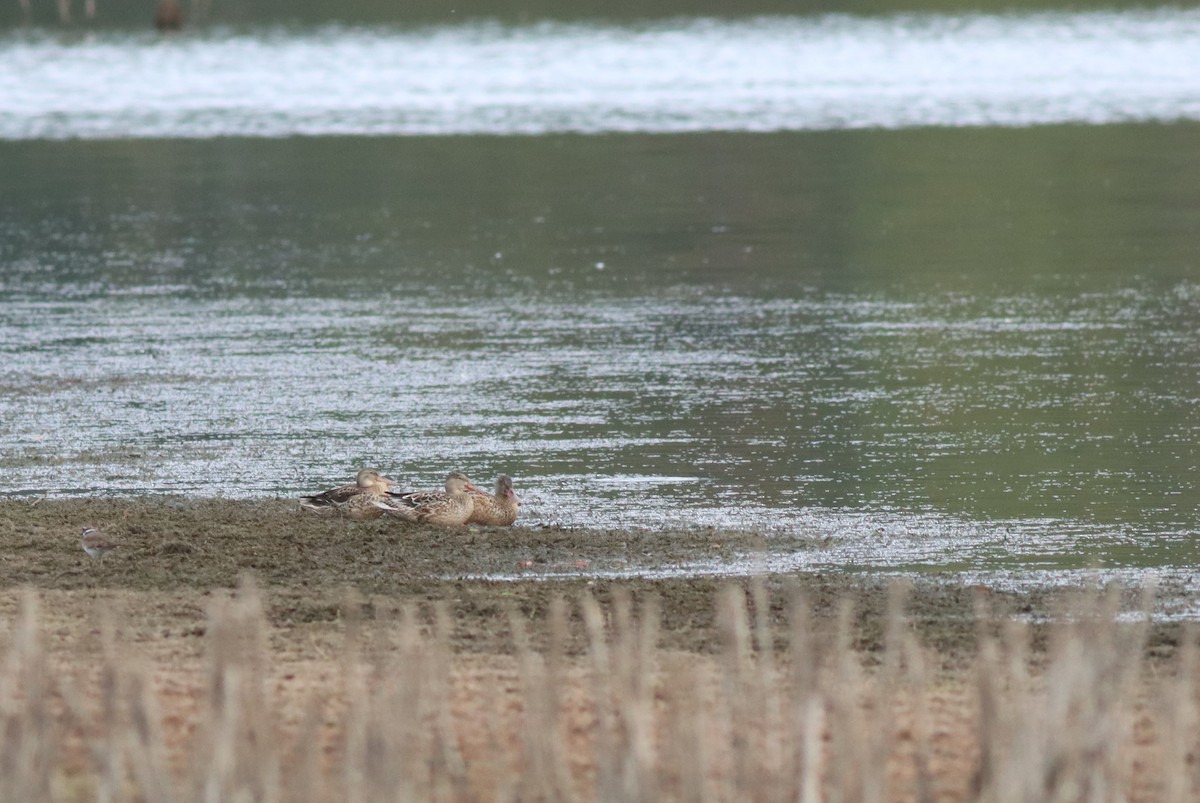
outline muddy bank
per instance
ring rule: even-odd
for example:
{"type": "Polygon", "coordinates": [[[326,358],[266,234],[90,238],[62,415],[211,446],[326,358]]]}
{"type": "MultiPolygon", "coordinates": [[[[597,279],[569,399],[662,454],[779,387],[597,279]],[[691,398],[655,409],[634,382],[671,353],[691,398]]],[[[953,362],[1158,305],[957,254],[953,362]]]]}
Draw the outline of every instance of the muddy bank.
{"type": "MultiPolygon", "coordinates": [[[[700,651],[715,651],[722,638],[714,621],[714,598],[721,587],[734,583],[748,590],[760,581],[776,643],[787,643],[786,613],[799,597],[812,609],[825,638],[834,638],[840,609],[849,606],[855,644],[868,652],[881,647],[894,575],[844,571],[769,575],[760,580],[719,576],[721,565],[780,545],[752,532],[705,530],[594,530],[415,527],[388,520],[361,524],[304,513],[292,500],[239,501],[157,498],[136,500],[91,499],[0,502],[0,580],[7,589],[25,586],[86,597],[103,592],[202,599],[235,587],[240,576],[249,572],[264,590],[273,622],[282,627],[341,622],[348,616],[387,618],[414,604],[428,616],[437,603],[447,603],[454,611],[456,647],[468,651],[503,652],[511,647],[507,613],[513,606],[533,622],[544,618],[552,599],[590,593],[607,602],[625,595],[636,604],[653,596],[661,607],[663,647],[700,651]],[[78,546],[83,526],[103,527],[121,546],[102,560],[89,559],[78,546]]],[[[968,658],[976,643],[976,607],[981,602],[998,617],[1023,616],[1035,621],[1059,614],[1079,592],[1069,588],[999,591],[967,587],[947,577],[928,575],[909,580],[906,607],[912,627],[952,665],[968,658]]],[[[1158,624],[1151,637],[1151,649],[1168,654],[1179,637],[1178,625],[1158,624]]],[[[790,538],[786,549],[819,549],[821,544],[790,538]]],[[[1136,595],[1129,591],[1123,607],[1137,609],[1136,595]]]]}

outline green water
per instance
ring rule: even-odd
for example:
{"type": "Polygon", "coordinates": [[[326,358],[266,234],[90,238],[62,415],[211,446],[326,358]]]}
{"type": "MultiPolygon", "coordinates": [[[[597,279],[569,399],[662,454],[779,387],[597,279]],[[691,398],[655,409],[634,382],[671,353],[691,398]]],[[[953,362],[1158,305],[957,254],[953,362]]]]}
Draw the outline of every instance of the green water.
{"type": "Polygon", "coordinates": [[[1191,566],[1194,557],[1200,382],[1200,126],[1183,124],[815,133],[65,142],[0,142],[0,456],[10,495],[170,492],[246,496],[293,494],[339,482],[367,462],[426,486],[457,466],[482,481],[503,470],[517,476],[529,523],[731,526],[832,538],[829,563],[956,567],[1191,566]]]}
{"type": "Polygon", "coordinates": [[[314,285],[333,295],[361,293],[375,282],[436,282],[428,289],[439,293],[451,280],[501,276],[511,293],[589,292],[639,294],[679,285],[768,297],[801,289],[903,301],[943,293],[988,306],[1016,293],[1035,303],[1118,291],[1163,292],[1195,279],[1200,242],[1195,238],[1200,177],[1196,125],[1178,125],[729,135],[387,139],[328,138],[277,140],[4,143],[0,165],[5,253],[10,262],[46,261],[55,281],[103,282],[116,287],[171,281],[202,289],[314,285]],[[605,271],[582,271],[602,260],[605,271]]]}

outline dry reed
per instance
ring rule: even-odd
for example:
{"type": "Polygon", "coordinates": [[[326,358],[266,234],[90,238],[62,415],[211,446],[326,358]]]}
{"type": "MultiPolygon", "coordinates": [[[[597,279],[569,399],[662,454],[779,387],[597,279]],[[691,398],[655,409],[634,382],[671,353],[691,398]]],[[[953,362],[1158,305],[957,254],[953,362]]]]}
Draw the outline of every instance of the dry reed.
{"type": "Polygon", "coordinates": [[[185,737],[168,739],[153,666],[121,641],[119,622],[105,616],[101,623],[102,659],[84,671],[63,670],[44,649],[36,594],[26,594],[0,668],[0,800],[195,801],[784,801],[1052,801],[1195,800],[1200,789],[1196,760],[1200,739],[1200,690],[1196,649],[1189,637],[1171,671],[1145,672],[1146,621],[1117,624],[1115,595],[1090,598],[1059,616],[1050,649],[1035,657],[1026,623],[996,620],[979,604],[978,653],[974,669],[957,678],[941,675],[904,615],[905,588],[895,587],[880,655],[865,657],[853,648],[853,611],[845,606],[833,638],[817,633],[805,599],[797,593],[783,623],[774,622],[762,583],[726,587],[715,601],[722,647],[713,657],[661,649],[657,600],[618,592],[607,605],[590,595],[553,602],[539,630],[516,607],[507,612],[513,653],[500,668],[484,673],[450,648],[454,619],[449,607],[408,605],[386,626],[360,619],[358,601],[347,599],[337,692],[312,698],[289,722],[273,693],[269,625],[254,583],[245,582],[232,600],[212,607],[207,634],[207,662],[185,737]]]}

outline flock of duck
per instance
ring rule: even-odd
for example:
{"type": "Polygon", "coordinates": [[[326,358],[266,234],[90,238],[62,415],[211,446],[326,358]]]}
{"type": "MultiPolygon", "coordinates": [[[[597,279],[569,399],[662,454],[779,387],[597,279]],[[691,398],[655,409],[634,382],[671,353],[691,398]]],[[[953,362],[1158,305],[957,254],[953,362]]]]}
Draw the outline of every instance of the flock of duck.
{"type": "Polygon", "coordinates": [[[513,524],[518,516],[520,500],[514,492],[512,477],[503,474],[497,477],[494,494],[476,487],[466,475],[458,471],[451,472],[446,478],[444,489],[409,492],[395,491],[397,483],[371,468],[364,468],[358,472],[355,483],[341,486],[317,494],[299,497],[302,508],[320,513],[337,513],[354,520],[370,520],[388,516],[414,523],[456,526],[475,524],[508,526],[513,524]]]}
{"type": "MultiPolygon", "coordinates": [[[[341,486],[317,494],[300,497],[301,507],[320,513],[334,513],[356,520],[370,520],[388,516],[414,523],[459,526],[470,524],[509,526],[515,523],[521,502],[514,491],[512,478],[506,474],[497,477],[494,494],[476,487],[463,472],[451,472],[446,478],[444,490],[398,492],[393,489],[399,484],[383,476],[377,470],[367,468],[359,471],[355,483],[341,486]]],[[[79,546],[92,558],[100,558],[120,545],[103,532],[93,527],[83,527],[79,546]]]]}

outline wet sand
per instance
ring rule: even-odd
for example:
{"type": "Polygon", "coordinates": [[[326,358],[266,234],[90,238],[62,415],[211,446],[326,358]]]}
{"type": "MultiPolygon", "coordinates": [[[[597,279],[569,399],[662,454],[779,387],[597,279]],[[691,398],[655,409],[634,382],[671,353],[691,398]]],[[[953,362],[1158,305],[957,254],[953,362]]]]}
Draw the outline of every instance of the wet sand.
{"type": "MultiPolygon", "coordinates": [[[[776,647],[786,656],[794,604],[802,598],[811,611],[814,654],[836,655],[840,630],[868,668],[884,656],[889,606],[897,596],[897,577],[845,571],[759,577],[653,575],[656,567],[717,564],[764,549],[764,537],[748,532],[415,527],[388,520],[360,524],[303,513],[293,500],[243,502],[160,498],[137,500],[82,499],[0,502],[0,652],[15,642],[17,612],[35,590],[45,648],[57,676],[76,678],[76,687],[101,692],[99,669],[112,653],[103,636],[108,623],[115,623],[121,648],[149,664],[163,715],[163,734],[178,767],[183,766],[204,698],[212,612],[238,594],[239,580],[249,575],[259,588],[268,624],[269,682],[280,727],[294,733],[313,698],[336,701],[343,695],[347,634],[387,651],[389,629],[407,612],[432,625],[441,606],[450,612],[456,715],[469,722],[480,702],[501,688],[507,702],[486,705],[518,706],[518,661],[511,628],[514,610],[526,622],[535,650],[546,646],[551,603],[560,596],[571,606],[565,646],[569,655],[583,656],[587,639],[575,602],[589,593],[609,612],[619,596],[640,607],[652,596],[662,616],[657,641],[663,656],[692,666],[719,665],[727,642],[716,613],[720,589],[730,584],[746,587],[753,617],[755,599],[768,601],[765,622],[776,647]],[[78,544],[83,526],[102,527],[121,546],[101,560],[87,557],[78,544]],[[849,615],[848,631],[838,624],[849,615]]],[[[908,623],[933,660],[933,758],[938,800],[970,800],[977,764],[978,714],[972,689],[981,606],[991,613],[986,627],[997,628],[1013,616],[1032,623],[1033,667],[1045,661],[1063,610],[1082,599],[1080,589],[1054,588],[1006,592],[969,587],[931,575],[904,581],[908,623]]],[[[1146,639],[1147,658],[1168,673],[1187,631],[1182,625],[1155,622],[1146,639]]],[[[65,770],[80,771],[86,760],[67,751],[65,770]]],[[[1125,591],[1121,607],[1137,609],[1137,594],[1125,591]]]]}
{"type": "MultiPolygon", "coordinates": [[[[454,614],[456,647],[467,652],[503,652],[508,649],[507,606],[516,606],[534,621],[544,617],[551,598],[589,592],[604,600],[621,590],[635,596],[655,595],[662,610],[662,646],[709,653],[718,646],[712,607],[715,591],[728,583],[747,585],[753,580],[705,573],[681,577],[674,569],[682,565],[715,567],[765,549],[768,540],[756,533],[712,530],[686,531],[417,527],[390,520],[362,523],[304,513],[293,500],[239,501],[157,498],[149,499],[8,500],[0,503],[0,576],[9,591],[26,587],[53,594],[61,606],[84,609],[99,595],[141,599],[148,610],[151,600],[187,600],[194,617],[172,611],[162,632],[203,628],[203,601],[212,594],[234,588],[242,575],[250,574],[263,590],[272,624],[282,628],[322,622],[336,624],[344,617],[348,592],[359,596],[366,618],[383,617],[409,603],[448,602],[454,614]],[[78,546],[83,526],[100,527],[121,545],[103,559],[88,558],[78,546]]],[[[911,579],[906,608],[913,627],[952,666],[970,659],[976,639],[975,607],[981,599],[997,617],[1020,616],[1038,622],[1053,618],[1079,591],[1061,586],[1008,592],[966,586],[935,574],[911,579]]],[[[866,651],[879,650],[889,590],[898,581],[894,574],[841,571],[765,576],[773,622],[781,622],[796,593],[803,594],[818,620],[833,626],[843,602],[854,611],[857,645],[866,651]]],[[[1179,625],[1156,623],[1151,643],[1168,652],[1178,637],[1179,625]]],[[[1124,607],[1136,611],[1140,599],[1130,590],[1124,607]]],[[[784,645],[788,634],[781,628],[775,638],[784,645]]],[[[792,543],[791,548],[820,548],[814,544],[792,543]]]]}

